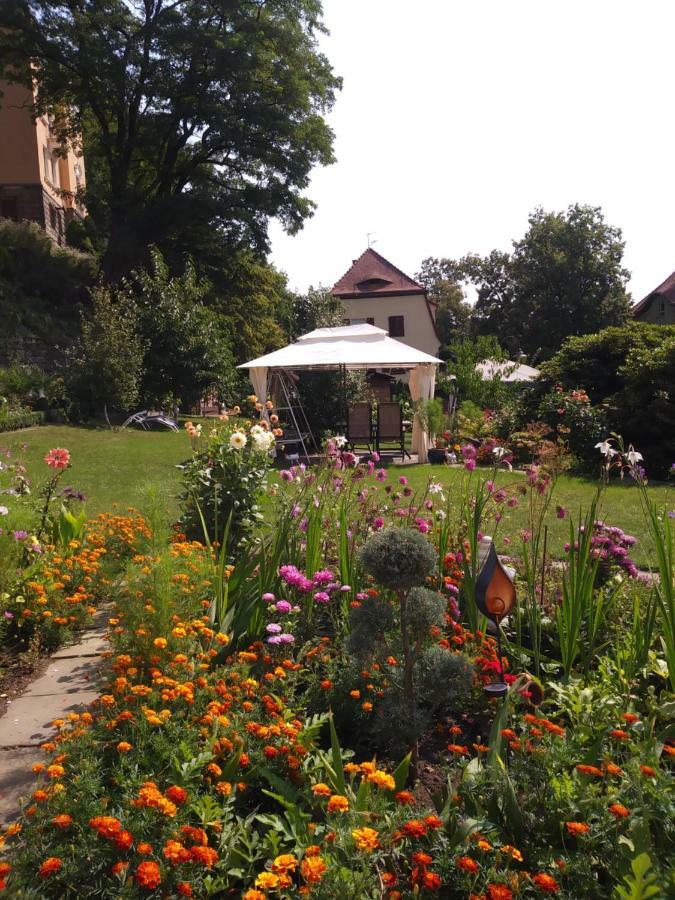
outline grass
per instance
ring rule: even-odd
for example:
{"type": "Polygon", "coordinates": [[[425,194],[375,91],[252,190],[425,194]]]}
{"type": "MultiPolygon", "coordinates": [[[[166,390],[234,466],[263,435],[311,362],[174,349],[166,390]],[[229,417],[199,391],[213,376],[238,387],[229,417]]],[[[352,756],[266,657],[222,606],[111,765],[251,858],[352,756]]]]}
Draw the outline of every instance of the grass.
{"type": "MultiPolygon", "coordinates": [[[[190,455],[189,442],[184,432],[147,432],[128,430],[121,432],[65,426],[45,426],[0,435],[0,447],[17,451],[26,444],[23,454],[31,477],[35,479],[48,472],[42,460],[48,448],[59,446],[68,448],[72,456],[72,466],[63,480],[87,495],[86,509],[89,515],[130,506],[143,507],[149,492],[158,497],[169,518],[177,516],[180,472],[175,466],[190,455]]],[[[600,515],[607,521],[636,536],[639,541],[634,557],[639,564],[647,564],[652,552],[637,489],[630,482],[612,484],[603,494],[600,515]]],[[[580,508],[587,509],[597,487],[596,480],[564,475],[558,483],[549,521],[549,544],[552,555],[561,555],[568,536],[569,522],[555,518],[555,504],[563,505],[576,517],[580,508]]],[[[423,490],[430,478],[441,483],[451,497],[458,494],[466,474],[463,469],[437,466],[402,466],[390,465],[389,469],[392,482],[404,474],[414,490],[423,490]]],[[[508,512],[500,526],[498,535],[517,538],[519,531],[527,525],[526,509],[518,508],[508,512]]],[[[649,487],[653,499],[670,509],[672,505],[672,490],[663,484],[649,487]]],[[[505,473],[498,478],[500,485],[522,478],[518,473],[505,473]]],[[[502,541],[498,540],[499,549],[506,549],[502,541]]],[[[514,550],[518,542],[514,539],[510,549],[514,550]]]]}

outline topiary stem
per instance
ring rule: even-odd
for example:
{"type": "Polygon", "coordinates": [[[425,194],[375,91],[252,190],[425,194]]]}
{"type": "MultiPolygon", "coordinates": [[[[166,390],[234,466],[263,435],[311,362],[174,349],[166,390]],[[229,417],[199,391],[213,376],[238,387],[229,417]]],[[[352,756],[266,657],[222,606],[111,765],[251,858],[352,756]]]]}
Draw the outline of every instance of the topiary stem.
{"type": "Polygon", "coordinates": [[[407,604],[408,600],[407,593],[399,591],[401,632],[404,668],[403,691],[409,719],[412,725],[414,738],[410,747],[411,759],[411,766],[410,770],[413,780],[417,779],[418,760],[419,754],[418,741],[416,735],[416,709],[413,668],[414,664],[414,653],[410,644],[407,621],[407,604]]]}

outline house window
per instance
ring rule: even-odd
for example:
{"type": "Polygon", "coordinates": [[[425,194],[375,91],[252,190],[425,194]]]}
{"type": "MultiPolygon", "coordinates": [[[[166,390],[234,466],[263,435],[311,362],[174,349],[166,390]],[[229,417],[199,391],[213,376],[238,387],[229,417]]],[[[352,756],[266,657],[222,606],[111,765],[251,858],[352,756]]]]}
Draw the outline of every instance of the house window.
{"type": "Polygon", "coordinates": [[[50,204],[49,209],[50,225],[53,230],[57,231],[59,226],[58,215],[56,208],[50,204]]]}
{"type": "Polygon", "coordinates": [[[10,219],[15,221],[19,220],[18,212],[17,197],[9,196],[0,199],[0,217],[10,219]]]}
{"type": "Polygon", "coordinates": [[[388,316],[388,332],[390,337],[401,337],[405,336],[404,320],[404,316],[400,315],[401,316],[388,316]]]}

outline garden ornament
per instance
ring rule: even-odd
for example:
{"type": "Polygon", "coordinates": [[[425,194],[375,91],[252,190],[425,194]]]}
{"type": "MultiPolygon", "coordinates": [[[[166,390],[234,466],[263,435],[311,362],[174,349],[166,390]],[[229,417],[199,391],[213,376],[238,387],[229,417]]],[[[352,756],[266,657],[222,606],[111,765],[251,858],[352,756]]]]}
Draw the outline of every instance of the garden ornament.
{"type": "Polygon", "coordinates": [[[516,595],[513,583],[514,571],[503,566],[499,559],[491,537],[485,536],[480,542],[478,550],[478,559],[479,565],[475,591],[476,604],[481,613],[494,623],[496,629],[497,647],[500,671],[500,680],[487,686],[485,690],[488,695],[497,697],[505,695],[508,689],[504,679],[502,656],[500,621],[510,614],[515,604],[516,595]]]}

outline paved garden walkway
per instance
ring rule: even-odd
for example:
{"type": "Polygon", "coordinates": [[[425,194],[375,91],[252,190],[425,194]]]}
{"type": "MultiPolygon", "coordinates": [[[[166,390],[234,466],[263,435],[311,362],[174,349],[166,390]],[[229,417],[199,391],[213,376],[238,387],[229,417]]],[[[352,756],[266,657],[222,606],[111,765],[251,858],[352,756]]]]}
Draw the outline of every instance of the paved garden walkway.
{"type": "Polygon", "coordinates": [[[17,817],[21,798],[29,794],[36,779],[31,767],[37,762],[43,762],[45,757],[39,746],[54,736],[53,720],[66,717],[72,712],[80,712],[98,696],[97,675],[101,652],[109,648],[104,636],[109,610],[100,610],[95,617],[92,628],[86,631],[79,643],[62,648],[51,657],[46,671],[17,698],[8,705],[6,712],[0,719],[0,823],[6,823],[17,817]]]}

